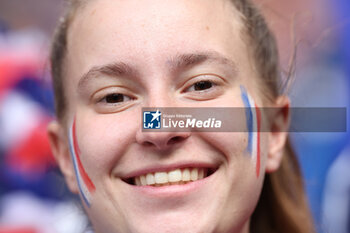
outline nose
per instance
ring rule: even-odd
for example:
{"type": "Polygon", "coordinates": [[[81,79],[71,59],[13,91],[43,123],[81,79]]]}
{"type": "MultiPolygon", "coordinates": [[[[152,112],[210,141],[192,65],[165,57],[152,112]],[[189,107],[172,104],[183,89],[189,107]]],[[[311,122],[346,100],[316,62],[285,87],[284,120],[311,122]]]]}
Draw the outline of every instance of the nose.
{"type": "MultiPolygon", "coordinates": [[[[191,132],[180,131],[168,132],[158,132],[154,131],[150,132],[143,132],[141,126],[136,135],[136,142],[141,145],[145,148],[150,148],[162,151],[170,149],[175,147],[185,142],[190,136],[191,132]]],[[[176,107],[177,105],[176,101],[172,97],[169,93],[167,86],[167,84],[162,76],[159,77],[158,82],[152,83],[152,91],[150,88],[148,99],[144,106],[169,107],[176,107]]]]}
{"type": "Polygon", "coordinates": [[[136,139],[137,143],[145,147],[152,148],[163,151],[169,149],[182,143],[190,137],[191,132],[142,132],[142,130],[139,130],[136,136],[136,139]]]}

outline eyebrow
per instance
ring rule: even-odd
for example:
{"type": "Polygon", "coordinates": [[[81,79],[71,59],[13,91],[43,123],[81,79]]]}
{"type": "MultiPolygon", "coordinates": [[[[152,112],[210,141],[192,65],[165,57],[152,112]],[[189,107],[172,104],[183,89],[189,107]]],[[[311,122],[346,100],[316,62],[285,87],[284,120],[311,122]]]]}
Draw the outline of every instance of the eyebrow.
{"type": "Polygon", "coordinates": [[[237,66],[235,62],[228,58],[215,51],[207,51],[203,53],[198,53],[180,54],[175,56],[167,62],[172,70],[177,70],[189,68],[203,63],[206,62],[211,62],[229,66],[234,73],[237,73],[237,66]]]}
{"type": "Polygon", "coordinates": [[[83,87],[90,79],[97,78],[99,75],[104,74],[110,76],[137,76],[138,74],[137,70],[135,69],[131,66],[123,62],[115,62],[113,63],[101,66],[95,66],[93,67],[86,73],[81,77],[78,84],[78,88],[83,87]]]}
{"type": "MultiPolygon", "coordinates": [[[[235,74],[238,72],[236,63],[230,59],[226,57],[215,51],[205,51],[207,52],[196,53],[178,54],[171,58],[167,60],[166,64],[167,64],[172,72],[180,70],[188,69],[196,65],[201,64],[205,62],[211,62],[220,64],[228,66],[233,74],[235,74]]],[[[82,87],[91,79],[98,78],[99,75],[104,74],[109,76],[120,77],[135,77],[139,76],[139,71],[134,67],[124,62],[115,62],[110,64],[99,66],[94,66],[86,73],[81,77],[78,84],[78,88],[82,87]]]]}

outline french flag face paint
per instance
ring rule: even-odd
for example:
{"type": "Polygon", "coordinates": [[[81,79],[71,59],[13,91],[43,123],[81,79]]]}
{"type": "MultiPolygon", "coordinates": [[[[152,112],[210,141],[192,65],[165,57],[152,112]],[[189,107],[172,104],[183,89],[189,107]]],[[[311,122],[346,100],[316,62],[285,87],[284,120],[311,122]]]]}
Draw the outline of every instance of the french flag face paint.
{"type": "Polygon", "coordinates": [[[247,150],[250,155],[251,155],[253,160],[256,165],[256,173],[257,177],[259,177],[260,171],[260,134],[261,114],[260,110],[258,107],[255,103],[252,97],[247,93],[246,89],[242,86],[240,86],[241,90],[241,97],[244,104],[245,105],[246,119],[248,135],[248,141],[247,150]]]}
{"type": "Polygon", "coordinates": [[[94,185],[85,170],[80,159],[80,151],[76,136],[76,130],[75,117],[74,120],[70,129],[69,134],[69,146],[72,159],[74,166],[75,174],[77,179],[79,190],[84,201],[87,206],[90,207],[91,201],[91,196],[95,191],[96,189],[94,185]]]}

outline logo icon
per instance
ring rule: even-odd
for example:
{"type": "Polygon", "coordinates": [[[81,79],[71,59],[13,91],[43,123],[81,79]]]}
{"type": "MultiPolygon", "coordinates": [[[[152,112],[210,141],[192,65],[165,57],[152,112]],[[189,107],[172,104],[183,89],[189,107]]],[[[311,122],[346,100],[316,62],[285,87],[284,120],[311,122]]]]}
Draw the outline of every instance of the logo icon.
{"type": "Polygon", "coordinates": [[[146,129],[160,129],[161,127],[161,113],[158,109],[157,111],[144,111],[143,114],[143,128],[146,129]]]}

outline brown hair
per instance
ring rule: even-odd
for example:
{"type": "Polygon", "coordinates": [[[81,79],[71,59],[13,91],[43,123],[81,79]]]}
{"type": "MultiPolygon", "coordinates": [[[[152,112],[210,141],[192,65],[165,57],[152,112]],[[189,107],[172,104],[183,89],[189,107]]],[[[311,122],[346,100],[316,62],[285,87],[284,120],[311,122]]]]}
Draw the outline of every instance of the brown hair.
{"type": "MultiPolygon", "coordinates": [[[[312,219],[305,194],[301,172],[297,159],[289,140],[288,140],[284,149],[284,153],[280,167],[276,172],[266,175],[260,199],[251,219],[251,233],[310,233],[315,232],[312,219]]],[[[242,15],[242,19],[244,24],[244,35],[247,36],[256,67],[263,84],[263,89],[268,90],[261,93],[268,93],[267,98],[274,99],[278,96],[280,91],[283,87],[289,85],[281,82],[277,44],[263,17],[257,8],[248,0],[230,0],[233,4],[242,15]]]]}
{"type": "Polygon", "coordinates": [[[57,118],[61,121],[64,117],[64,114],[67,106],[66,101],[63,84],[64,82],[63,78],[64,76],[64,64],[65,56],[67,52],[67,39],[68,29],[70,25],[73,20],[77,10],[83,5],[86,0],[68,0],[68,4],[67,10],[64,15],[60,18],[59,23],[55,31],[51,47],[51,57],[50,55],[51,71],[55,101],[55,109],[57,118]]]}
{"type": "MultiPolygon", "coordinates": [[[[260,199],[251,219],[251,233],[310,233],[314,232],[313,222],[304,192],[302,176],[297,159],[288,139],[284,152],[284,155],[279,169],[275,172],[270,174],[266,174],[260,199]]],[[[264,19],[256,7],[248,0],[230,0],[241,14],[244,27],[243,36],[246,36],[249,42],[250,52],[252,53],[257,70],[260,77],[261,87],[269,91],[263,92],[268,99],[274,99],[278,97],[281,86],[281,80],[279,68],[279,60],[276,42],[264,19]]],[[[56,30],[52,45],[51,56],[51,69],[53,80],[53,84],[55,95],[55,106],[58,119],[63,119],[66,106],[63,87],[64,65],[64,60],[67,49],[67,32],[70,24],[73,20],[77,10],[87,0],[72,0],[71,4],[56,30]]]]}

